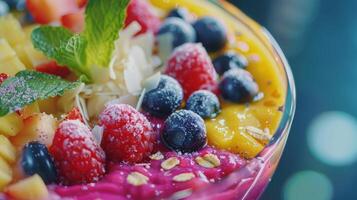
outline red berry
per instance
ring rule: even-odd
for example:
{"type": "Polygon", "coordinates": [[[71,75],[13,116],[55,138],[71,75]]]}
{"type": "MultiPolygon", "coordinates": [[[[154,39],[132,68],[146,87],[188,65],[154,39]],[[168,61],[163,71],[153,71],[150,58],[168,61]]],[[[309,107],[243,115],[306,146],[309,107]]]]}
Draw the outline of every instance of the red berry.
{"type": "Polygon", "coordinates": [[[67,28],[73,32],[79,33],[83,31],[84,27],[85,16],[84,13],[84,9],[81,9],[81,11],[74,13],[67,14],[63,16],[62,16],[60,20],[62,25],[67,28]]]}
{"type": "Polygon", "coordinates": [[[96,142],[90,130],[82,123],[78,120],[68,120],[61,123],[55,133],[52,145],[49,150],[54,159],[60,177],[60,181],[65,184],[78,184],[96,182],[105,174],[105,156],[104,152],[96,142]]]}
{"type": "Polygon", "coordinates": [[[4,73],[0,73],[0,86],[6,79],[10,78],[8,77],[10,76],[4,73]]]}
{"type": "Polygon", "coordinates": [[[183,87],[185,98],[186,100],[194,91],[205,89],[216,93],[218,84],[217,79],[217,75],[211,60],[206,51],[201,44],[193,44],[189,43],[181,46],[175,49],[168,61],[166,71],[165,73],[175,78],[181,85],[183,87]]]}
{"type": "Polygon", "coordinates": [[[127,26],[133,22],[135,21],[139,23],[140,24],[142,28],[138,35],[145,32],[150,31],[156,33],[160,26],[161,22],[158,16],[155,15],[147,2],[142,0],[132,0],[129,4],[127,10],[127,15],[125,23],[126,27],[127,26]]]}
{"type": "Polygon", "coordinates": [[[76,107],[74,107],[69,113],[68,111],[67,117],[66,115],[65,120],[78,120],[84,123],[83,117],[80,112],[78,108],[76,107]]]}
{"type": "Polygon", "coordinates": [[[59,76],[63,78],[67,77],[70,73],[70,71],[67,67],[63,66],[59,66],[55,61],[51,61],[47,63],[45,63],[35,67],[35,70],[40,72],[49,74],[59,76]]]}
{"type": "Polygon", "coordinates": [[[151,125],[147,118],[142,114],[129,105],[123,104],[114,104],[109,106],[99,115],[99,124],[103,126],[104,130],[102,142],[102,146],[107,156],[110,161],[124,161],[132,163],[140,162],[151,154],[156,139],[155,134],[151,125]]]}

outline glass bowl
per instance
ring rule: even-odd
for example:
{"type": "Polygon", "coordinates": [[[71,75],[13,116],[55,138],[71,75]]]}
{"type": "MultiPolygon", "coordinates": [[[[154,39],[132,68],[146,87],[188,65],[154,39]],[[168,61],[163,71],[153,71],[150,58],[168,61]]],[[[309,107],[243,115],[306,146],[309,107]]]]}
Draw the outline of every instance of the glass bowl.
{"type": "Polygon", "coordinates": [[[270,181],[276,169],[285,147],[295,112],[296,100],[296,96],[294,79],[288,62],[280,47],[275,40],[267,30],[242,13],[240,10],[229,3],[224,1],[206,0],[211,4],[219,9],[223,10],[227,16],[246,27],[257,40],[261,41],[264,47],[271,55],[274,59],[281,75],[286,91],[286,98],[283,112],[283,116],[278,128],[275,133],[273,138],[270,142],[258,156],[250,161],[247,165],[234,172],[219,182],[193,192],[189,190],[183,191],[174,194],[170,199],[200,199],[211,200],[222,199],[226,200],[230,199],[249,200],[259,199],[270,181]]]}

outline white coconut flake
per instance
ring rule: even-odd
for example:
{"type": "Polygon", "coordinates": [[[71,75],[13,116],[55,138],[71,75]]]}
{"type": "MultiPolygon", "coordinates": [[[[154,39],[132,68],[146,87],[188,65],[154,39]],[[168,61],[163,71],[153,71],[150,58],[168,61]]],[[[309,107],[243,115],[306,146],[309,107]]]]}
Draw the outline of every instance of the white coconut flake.
{"type": "Polygon", "coordinates": [[[98,144],[101,144],[102,139],[104,130],[104,127],[96,125],[92,130],[92,133],[98,144]]]}
{"type": "Polygon", "coordinates": [[[166,33],[168,34],[162,34],[158,36],[157,35],[157,39],[159,47],[159,55],[162,61],[165,62],[167,61],[170,56],[172,51],[174,48],[172,44],[173,44],[173,42],[174,38],[172,34],[166,33]]]}
{"type": "Polygon", "coordinates": [[[143,79],[142,87],[146,89],[146,91],[149,91],[158,87],[160,80],[161,76],[161,72],[158,72],[149,77],[144,80],[143,79]]]}
{"type": "Polygon", "coordinates": [[[144,91],[142,91],[136,106],[136,110],[140,110],[140,109],[142,105],[143,101],[146,91],[145,87],[143,90],[144,91]]]}

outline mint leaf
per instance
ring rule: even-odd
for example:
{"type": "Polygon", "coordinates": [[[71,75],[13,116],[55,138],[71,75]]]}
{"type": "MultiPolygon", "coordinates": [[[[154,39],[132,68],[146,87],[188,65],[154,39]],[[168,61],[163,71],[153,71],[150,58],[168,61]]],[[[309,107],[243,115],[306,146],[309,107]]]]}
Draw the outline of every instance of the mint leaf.
{"type": "Polygon", "coordinates": [[[15,77],[10,78],[3,82],[0,86],[0,117],[17,110],[38,100],[42,100],[51,97],[59,96],[64,94],[64,91],[68,90],[73,89],[78,86],[79,82],[69,82],[64,80],[57,76],[50,75],[34,71],[22,71],[17,73],[15,77]]]}
{"type": "Polygon", "coordinates": [[[90,78],[90,73],[86,66],[86,56],[85,52],[86,46],[86,41],[77,34],[73,34],[68,30],[64,28],[60,27],[43,26],[35,29],[32,33],[32,41],[35,48],[40,50],[48,57],[56,60],[58,64],[67,66],[78,75],[83,74],[90,78]]]}
{"type": "Polygon", "coordinates": [[[88,63],[102,67],[108,67],[114,48],[114,42],[118,39],[119,35],[119,30],[123,27],[126,14],[126,8],[130,0],[89,0],[85,13],[86,14],[85,21],[85,29],[83,33],[83,37],[85,37],[88,43],[86,52],[87,52],[88,63]]]}

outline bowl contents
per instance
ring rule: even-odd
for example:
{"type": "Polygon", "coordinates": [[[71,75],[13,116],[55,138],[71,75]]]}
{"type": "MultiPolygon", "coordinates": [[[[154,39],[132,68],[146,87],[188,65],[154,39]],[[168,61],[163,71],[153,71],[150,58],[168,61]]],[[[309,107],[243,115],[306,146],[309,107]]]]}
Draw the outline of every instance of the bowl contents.
{"type": "MultiPolygon", "coordinates": [[[[0,190],[6,199],[34,200],[45,199],[159,199],[168,198],[177,199],[188,198],[194,192],[227,178],[232,172],[242,169],[264,149],[274,135],[282,117],[286,95],[282,77],[273,58],[245,25],[207,1],[175,0],[78,0],[44,1],[26,0],[26,6],[15,6],[9,3],[9,10],[0,15],[0,190]]],[[[227,193],[223,197],[227,199],[235,197],[227,193]]]]}

